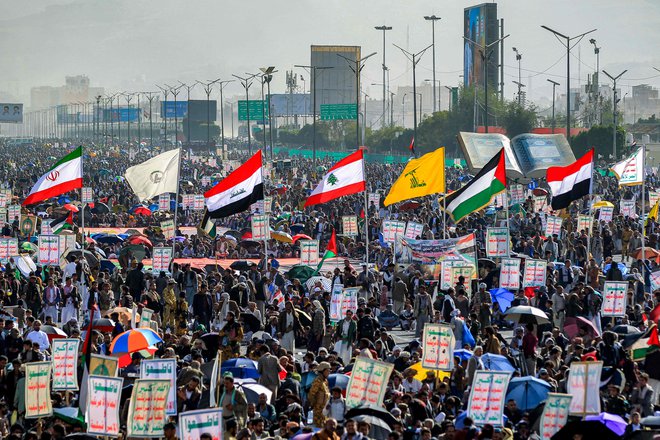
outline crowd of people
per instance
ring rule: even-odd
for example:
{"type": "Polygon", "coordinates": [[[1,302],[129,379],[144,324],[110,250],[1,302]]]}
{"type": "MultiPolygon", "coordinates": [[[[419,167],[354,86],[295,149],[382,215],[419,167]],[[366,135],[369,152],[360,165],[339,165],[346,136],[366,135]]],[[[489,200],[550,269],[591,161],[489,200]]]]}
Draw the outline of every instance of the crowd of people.
{"type": "MultiPolygon", "coordinates": [[[[85,144],[85,185],[93,188],[95,204],[74,214],[74,234],[97,259],[97,265],[81,253],[57,266],[39,266],[32,273],[22,273],[14,257],[5,262],[0,277],[0,297],[6,317],[0,336],[0,436],[12,439],[56,439],[85,430],[84,423],[55,417],[37,420],[25,418],[24,363],[51,359],[49,336],[42,327],[58,327],[69,337],[83,340],[89,319],[111,318],[113,329],[92,330],[92,351],[111,356],[111,340],[131,327],[130,309],[150,309],[162,340],[153,357],[177,359],[177,410],[181,412],[209,407],[212,398],[222,408],[225,438],[242,440],[312,438],[316,440],[411,439],[538,439],[540,412],[513,399],[506,401],[504,426],[480,425],[468,416],[468,399],[476,371],[487,369],[483,356],[501,355],[516,377],[533,376],[546,383],[551,392],[566,393],[571,362],[590,360],[603,361],[601,410],[624,418],[627,433],[642,429],[640,420],[656,413],[655,373],[646,367],[650,360],[633,356],[631,346],[654,331],[658,299],[652,274],[658,269],[659,230],[655,219],[622,216],[620,200],[637,200],[637,214],[649,211],[649,193],[656,188],[656,174],[648,175],[644,197],[640,187],[619,187],[615,176],[595,174],[593,196],[574,203],[565,213],[560,235],[544,236],[543,212],[533,198],[546,186],[539,180],[515,209],[488,208],[454,225],[434,195],[406,207],[383,207],[382,200],[402,169],[400,165],[366,162],[367,193],[380,195],[365,207],[363,194],[344,197],[303,210],[304,201],[331,161],[281,157],[267,161],[265,184],[271,228],[286,235],[302,234],[319,240],[321,253],[336,230],[338,258],[327,260],[316,274],[326,279],[308,283],[310,274],[284,263],[300,257],[299,243],[271,237],[266,246],[249,238],[251,212],[241,212],[216,222],[217,237],[188,229],[199,224],[203,211],[179,208],[175,238],[167,241],[159,223],[174,216],[172,210],[138,214],[134,208],[140,203],[122,177],[126,167],[143,161],[155,154],[150,149],[110,149],[85,144]],[[384,218],[423,223],[420,240],[440,240],[475,234],[477,270],[473,279],[464,279],[447,289],[440,288],[438,275],[418,262],[402,264],[381,234],[384,218]],[[509,226],[512,256],[547,260],[546,286],[516,291],[510,306],[531,305],[546,313],[549,323],[520,325],[508,319],[490,291],[499,287],[500,261],[486,258],[486,230],[493,225],[509,226]],[[349,374],[358,355],[394,364],[381,409],[361,417],[345,404],[346,383],[328,381],[349,374]],[[122,253],[129,240],[100,243],[82,229],[82,215],[87,228],[118,228],[149,239],[142,252],[149,260],[154,245],[174,246],[175,261],[168,272],[155,272],[132,253],[122,253]],[[460,351],[450,372],[421,369],[422,333],[425,322],[450,324],[460,351]],[[218,396],[210,396],[210,368],[219,350],[224,361],[239,358],[254,361],[255,378],[270,394],[248,394],[230,371],[222,374],[218,396]],[[622,317],[601,319],[602,289],[605,280],[628,282],[626,314],[622,317]],[[336,322],[330,320],[331,295],[335,284],[359,288],[357,306],[336,322]],[[612,221],[593,220],[591,230],[578,228],[578,215],[591,213],[595,200],[610,201],[615,205],[612,221]],[[360,228],[358,236],[342,235],[342,216],[357,216],[360,228]],[[216,264],[200,268],[189,262],[197,258],[215,258],[216,264]],[[567,319],[585,323],[567,331],[567,319]]],[[[0,186],[10,190],[15,204],[21,202],[38,176],[67,151],[62,142],[28,145],[19,152],[1,144],[0,186]]],[[[185,152],[181,168],[181,193],[200,194],[249,157],[248,151],[237,151],[210,163],[205,153],[185,152]]],[[[75,203],[81,196],[72,192],[62,200],[23,209],[23,214],[56,219],[66,201],[75,203]]],[[[455,191],[470,177],[468,170],[452,166],[446,170],[447,188],[455,191]]],[[[135,379],[144,356],[137,352],[119,372],[127,383],[135,379]]],[[[54,408],[78,407],[78,395],[51,394],[54,408]]],[[[8,219],[2,234],[30,242],[20,229],[19,219],[8,219]]],[[[164,428],[165,439],[178,437],[175,417],[164,428]]],[[[128,418],[128,397],[122,408],[122,423],[128,418]]]]}

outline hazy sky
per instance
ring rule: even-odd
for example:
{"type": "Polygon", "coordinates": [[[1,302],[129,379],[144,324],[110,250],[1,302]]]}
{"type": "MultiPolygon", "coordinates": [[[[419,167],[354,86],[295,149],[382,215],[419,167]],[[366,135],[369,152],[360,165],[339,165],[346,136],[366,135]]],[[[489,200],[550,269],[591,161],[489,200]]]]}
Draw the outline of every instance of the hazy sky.
{"type": "MultiPolygon", "coordinates": [[[[412,71],[392,42],[416,52],[431,43],[431,26],[422,16],[435,14],[443,18],[436,26],[436,58],[437,78],[445,85],[456,85],[462,72],[463,8],[480,2],[459,0],[432,1],[410,0],[1,0],[0,5],[0,53],[4,62],[0,78],[0,96],[11,93],[29,102],[29,88],[38,85],[62,85],[65,75],[87,74],[95,86],[102,86],[109,90],[141,91],[156,90],[155,83],[230,78],[232,73],[256,72],[259,67],[274,65],[279,71],[273,83],[273,92],[284,91],[284,71],[292,69],[294,64],[309,64],[311,44],[361,45],[363,55],[377,51],[363,70],[363,85],[375,96],[379,89],[369,84],[381,81],[382,33],[372,27],[384,24],[394,27],[387,34],[386,54],[392,88],[412,83],[412,71]]],[[[498,16],[505,19],[506,32],[512,34],[507,40],[505,55],[506,96],[512,98],[518,72],[512,45],[522,52],[523,82],[532,88],[532,98],[550,96],[551,88],[546,77],[564,83],[566,71],[565,50],[552,34],[539,27],[544,24],[570,36],[595,28],[599,29],[573,50],[571,77],[576,86],[579,70],[581,83],[597,62],[588,38],[594,37],[601,48],[601,67],[616,75],[626,67],[628,71],[621,83],[625,92],[630,84],[649,83],[660,87],[660,74],[650,66],[660,67],[660,0],[500,0],[498,4],[498,16]]],[[[417,72],[418,82],[431,77],[432,58],[429,50],[420,62],[417,72]]],[[[238,85],[229,85],[228,94],[238,93],[238,85]]],[[[203,97],[199,88],[192,96],[203,97]]]]}

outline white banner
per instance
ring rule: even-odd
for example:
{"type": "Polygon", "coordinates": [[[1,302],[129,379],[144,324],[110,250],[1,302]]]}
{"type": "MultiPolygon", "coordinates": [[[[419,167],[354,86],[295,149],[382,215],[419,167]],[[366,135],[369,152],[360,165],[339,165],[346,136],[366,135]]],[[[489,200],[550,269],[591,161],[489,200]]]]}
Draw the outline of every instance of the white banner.
{"type": "Polygon", "coordinates": [[[628,282],[605,281],[603,292],[603,301],[601,307],[601,316],[618,317],[626,316],[626,307],[628,286],[628,282]]]}
{"type": "Polygon", "coordinates": [[[423,234],[424,225],[420,223],[409,221],[407,224],[404,236],[410,239],[423,239],[422,232],[423,234]]]}
{"type": "Polygon", "coordinates": [[[316,266],[319,262],[319,240],[300,240],[300,264],[303,265],[316,266]]]}
{"type": "Polygon", "coordinates": [[[222,427],[222,409],[216,408],[199,410],[184,412],[179,415],[179,430],[180,440],[200,440],[202,434],[206,434],[211,435],[212,440],[223,440],[222,427]]]}
{"type": "Polygon", "coordinates": [[[521,259],[515,258],[503,258],[501,262],[500,280],[499,287],[511,290],[516,290],[520,289],[520,265],[521,259]]]}
{"type": "Polygon", "coordinates": [[[167,400],[166,411],[166,415],[177,415],[176,377],[177,378],[176,366],[177,368],[176,359],[172,358],[166,358],[162,359],[145,359],[140,362],[140,379],[145,379],[170,380],[170,387],[167,400]]]}
{"type": "Polygon", "coordinates": [[[600,210],[599,220],[602,221],[608,222],[612,221],[613,217],[614,208],[612,207],[601,207],[600,210]]]}
{"type": "Polygon", "coordinates": [[[50,382],[51,378],[51,368],[52,366],[49,360],[44,362],[28,362],[24,364],[25,370],[24,394],[25,402],[25,419],[48,417],[52,416],[51,386],[50,382]]]}
{"type": "Polygon", "coordinates": [[[546,277],[547,261],[543,260],[525,259],[523,287],[536,287],[545,286],[546,281],[546,277]]]}
{"type": "Polygon", "coordinates": [[[566,424],[569,414],[571,400],[573,396],[569,394],[548,393],[541,417],[539,428],[540,428],[540,435],[542,440],[550,440],[554,434],[562,428],[566,424]]]}
{"type": "Polygon", "coordinates": [[[384,220],[382,228],[383,241],[387,243],[394,243],[396,235],[404,236],[405,232],[406,223],[405,222],[390,220],[384,220]]]}
{"type": "Polygon", "coordinates": [[[497,427],[503,425],[503,411],[506,401],[506,393],[512,372],[504,372],[479,370],[475,371],[474,378],[467,406],[468,410],[468,414],[473,420],[475,425],[480,426],[487,424],[497,427]]]}
{"type": "Polygon", "coordinates": [[[547,238],[554,235],[561,235],[561,229],[563,221],[562,217],[552,216],[548,216],[546,220],[545,234],[547,238]]]}
{"type": "Polygon", "coordinates": [[[161,247],[154,247],[152,255],[152,265],[153,273],[169,272],[169,268],[172,257],[172,247],[161,247]]]}
{"type": "Polygon", "coordinates": [[[582,417],[589,414],[598,414],[601,412],[600,397],[600,382],[603,363],[599,362],[571,362],[567,388],[568,394],[573,396],[570,406],[570,414],[578,415],[582,417]]]}
{"type": "Polygon", "coordinates": [[[509,247],[510,241],[508,228],[487,228],[486,241],[486,255],[489,257],[505,257],[509,255],[509,247]]]}
{"type": "Polygon", "coordinates": [[[153,380],[139,379],[135,381],[130,401],[128,414],[132,415],[127,420],[127,437],[150,438],[163,437],[163,427],[168,420],[165,411],[167,404],[167,398],[171,384],[170,380],[153,380]]]}
{"type": "Polygon", "coordinates": [[[452,330],[450,326],[445,324],[439,324],[425,323],[423,331],[423,346],[422,367],[428,369],[434,369],[446,371],[451,371],[454,367],[453,354],[453,350],[455,343],[455,338],[452,330]]]}
{"type": "Polygon", "coordinates": [[[342,229],[343,235],[352,237],[358,235],[358,225],[357,216],[342,216],[342,229]]]}
{"type": "Polygon", "coordinates": [[[252,239],[258,241],[262,241],[270,239],[269,222],[269,216],[262,214],[254,214],[251,218],[252,239]]]}
{"type": "Polygon", "coordinates": [[[119,433],[120,423],[119,411],[122,404],[121,399],[121,395],[123,384],[123,378],[91,375],[88,378],[88,393],[86,417],[87,425],[87,433],[91,435],[116,437],[119,433]]]}
{"type": "Polygon", "coordinates": [[[59,265],[60,255],[60,236],[56,235],[38,235],[38,249],[39,247],[38,260],[39,264],[44,265],[59,265]]]}
{"type": "Polygon", "coordinates": [[[53,339],[51,343],[53,371],[52,388],[53,391],[71,390],[75,391],[79,390],[77,377],[78,355],[79,339],[53,339]]]}

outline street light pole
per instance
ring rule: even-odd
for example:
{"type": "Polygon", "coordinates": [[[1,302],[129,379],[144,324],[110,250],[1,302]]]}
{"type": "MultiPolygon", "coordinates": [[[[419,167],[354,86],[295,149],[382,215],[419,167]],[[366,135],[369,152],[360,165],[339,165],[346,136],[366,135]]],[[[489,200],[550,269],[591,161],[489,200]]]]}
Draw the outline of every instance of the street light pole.
{"type": "Polygon", "coordinates": [[[616,159],[616,143],[617,121],[617,93],[616,84],[618,79],[627,72],[627,68],[618,75],[614,77],[604,70],[603,69],[603,73],[613,81],[613,159],[616,159]]]}
{"type": "MultiPolygon", "coordinates": [[[[512,48],[516,55],[516,59],[518,62],[518,74],[519,72],[518,79],[518,84],[522,83],[521,78],[521,62],[522,54],[518,51],[516,47],[512,48]]],[[[520,97],[521,90],[521,86],[519,84],[518,88],[518,104],[520,107],[521,103],[521,95],[520,97]]]]}
{"type": "Polygon", "coordinates": [[[481,45],[466,37],[462,37],[468,41],[474,46],[479,47],[483,62],[484,66],[484,82],[485,104],[485,115],[484,117],[485,133],[489,133],[488,112],[488,102],[489,98],[488,93],[488,62],[493,49],[490,49],[494,46],[498,44],[510,35],[509,33],[503,37],[485,46],[481,45]]]}
{"type": "Polygon", "coordinates": [[[435,41],[435,22],[440,20],[441,18],[434,15],[429,16],[424,16],[425,21],[431,21],[432,27],[432,54],[433,84],[433,112],[436,113],[436,102],[438,102],[438,107],[437,111],[440,111],[440,107],[439,98],[436,97],[436,64],[435,41]]]}
{"type": "Polygon", "coordinates": [[[152,103],[155,97],[155,92],[143,92],[144,95],[146,95],[149,102],[149,118],[150,140],[150,148],[153,149],[153,127],[152,118],[153,114],[152,103]]]}
{"type": "Polygon", "coordinates": [[[170,91],[174,97],[174,115],[175,119],[174,136],[174,147],[177,148],[178,146],[178,114],[177,101],[177,97],[183,85],[175,87],[169,86],[166,84],[170,89],[170,91]]]}
{"type": "Polygon", "coordinates": [[[166,142],[167,140],[167,116],[166,112],[167,102],[167,97],[169,93],[169,88],[156,85],[156,87],[160,89],[164,95],[164,99],[161,106],[161,110],[160,115],[164,125],[164,138],[166,142]]]}
{"type": "Polygon", "coordinates": [[[376,26],[375,29],[383,32],[383,60],[382,64],[383,78],[383,100],[382,123],[382,127],[385,127],[385,122],[387,113],[386,110],[386,74],[387,70],[386,63],[386,50],[385,52],[386,44],[386,31],[392,30],[392,26],[381,25],[383,26],[376,26]]]}
{"type": "Polygon", "coordinates": [[[571,113],[570,104],[570,50],[576,45],[587,35],[597,30],[596,28],[573,37],[566,36],[542,24],[542,28],[554,34],[557,39],[565,46],[567,51],[566,56],[567,61],[566,94],[566,139],[570,142],[571,113]],[[577,42],[571,47],[571,41],[577,39],[577,42]],[[561,40],[563,38],[565,42],[561,40]]]}
{"type": "MultiPolygon", "coordinates": [[[[353,60],[347,57],[337,53],[337,56],[344,58],[347,62],[351,70],[355,73],[356,77],[356,151],[360,146],[360,126],[359,122],[360,104],[360,97],[361,93],[360,88],[360,79],[361,71],[364,66],[364,62],[369,58],[377,54],[374,52],[365,57],[360,59],[353,60]]],[[[367,121],[363,120],[363,124],[367,121]]]]}
{"type": "MultiPolygon", "coordinates": [[[[588,41],[594,46],[594,52],[596,56],[597,66],[595,74],[592,80],[592,90],[594,87],[596,92],[594,101],[597,105],[599,102],[600,93],[599,82],[599,72],[600,74],[599,61],[600,47],[597,47],[596,40],[592,38],[588,41]]],[[[602,125],[602,106],[598,106],[599,110],[599,125],[602,125]]]]}
{"type": "MultiPolygon", "coordinates": [[[[251,75],[244,78],[237,75],[233,74],[234,77],[240,80],[245,90],[246,96],[246,112],[247,122],[248,144],[248,151],[250,155],[252,153],[251,144],[250,122],[249,101],[249,89],[253,82],[252,80],[257,75],[251,75]]],[[[239,113],[240,111],[240,104],[239,106],[239,113]]]]}
{"type": "Polygon", "coordinates": [[[547,79],[548,82],[552,83],[553,87],[552,109],[552,134],[556,133],[555,132],[555,124],[556,126],[555,117],[555,99],[556,95],[555,90],[556,86],[560,85],[559,83],[554,81],[550,79],[547,79]]]}
{"type": "MultiPolygon", "coordinates": [[[[233,82],[234,80],[219,81],[220,93],[220,123],[221,145],[221,150],[225,151],[224,150],[225,141],[224,126],[224,118],[223,91],[224,87],[229,83],[233,82]]],[[[233,106],[232,108],[231,120],[232,122],[232,138],[233,136],[233,106]]]]}
{"type": "Polygon", "coordinates": [[[451,111],[452,111],[453,98],[453,88],[448,86],[444,86],[448,91],[449,92],[448,103],[448,110],[451,111]]]}
{"type": "Polygon", "coordinates": [[[213,84],[214,84],[220,80],[220,77],[218,79],[204,83],[200,81],[195,82],[201,84],[204,89],[206,95],[207,101],[207,148],[209,156],[211,155],[210,132],[210,95],[212,91],[213,84]]]}
{"type": "Polygon", "coordinates": [[[181,85],[187,89],[187,109],[188,109],[186,113],[187,129],[186,139],[187,141],[187,145],[190,146],[190,140],[191,142],[190,135],[190,93],[192,89],[196,86],[196,82],[191,85],[184,84],[183,82],[179,81],[178,81],[181,85]]]}
{"type": "Polygon", "coordinates": [[[306,65],[295,65],[293,66],[310,70],[310,76],[313,82],[312,87],[312,95],[313,103],[312,101],[313,125],[312,147],[313,151],[313,164],[316,165],[316,130],[317,110],[316,112],[317,104],[316,98],[317,76],[318,70],[322,70],[321,71],[333,68],[333,67],[316,66],[306,65]]]}

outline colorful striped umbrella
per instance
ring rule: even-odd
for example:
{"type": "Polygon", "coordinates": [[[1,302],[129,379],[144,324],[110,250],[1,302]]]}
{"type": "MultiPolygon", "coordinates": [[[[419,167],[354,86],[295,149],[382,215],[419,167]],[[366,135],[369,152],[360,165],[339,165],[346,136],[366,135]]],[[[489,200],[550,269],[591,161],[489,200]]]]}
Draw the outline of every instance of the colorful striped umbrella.
{"type": "Polygon", "coordinates": [[[163,340],[152,330],[148,328],[139,328],[137,329],[132,329],[117,335],[111,344],[110,349],[112,354],[128,354],[151,348],[163,340]]]}

